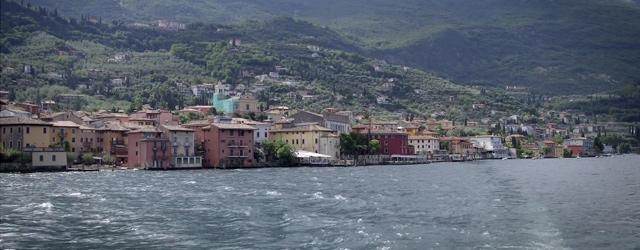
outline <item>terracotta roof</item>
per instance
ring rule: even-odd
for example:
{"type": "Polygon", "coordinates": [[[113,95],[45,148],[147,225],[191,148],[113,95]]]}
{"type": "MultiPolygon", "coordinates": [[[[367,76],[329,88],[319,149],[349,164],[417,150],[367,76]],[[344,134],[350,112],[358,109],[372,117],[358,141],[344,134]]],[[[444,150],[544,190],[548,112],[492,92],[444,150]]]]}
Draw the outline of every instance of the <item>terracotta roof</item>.
{"type": "Polygon", "coordinates": [[[30,118],[20,117],[2,117],[4,118],[0,118],[0,125],[40,125],[49,126],[52,124],[39,120],[30,118]]]}
{"type": "Polygon", "coordinates": [[[120,124],[120,123],[107,122],[103,127],[96,129],[98,130],[117,131],[129,131],[129,129],[128,129],[120,124]]]}
{"type": "Polygon", "coordinates": [[[159,130],[154,127],[148,126],[144,126],[128,132],[126,133],[156,133],[160,132],[159,130]]]}
{"type": "Polygon", "coordinates": [[[214,126],[220,129],[232,129],[251,130],[255,130],[255,128],[249,125],[236,123],[212,123],[212,126],[214,126]]]}
{"type": "Polygon", "coordinates": [[[183,126],[205,126],[210,124],[211,122],[208,120],[193,120],[186,124],[183,124],[183,126]]]}
{"type": "Polygon", "coordinates": [[[170,131],[180,131],[189,132],[193,132],[194,130],[180,126],[164,125],[161,126],[170,131]]]}
{"type": "Polygon", "coordinates": [[[58,127],[80,127],[80,125],[74,122],[70,121],[59,121],[55,122],[52,122],[53,126],[58,127]]]}
{"type": "Polygon", "coordinates": [[[320,126],[316,124],[312,124],[310,125],[293,127],[291,128],[276,129],[269,131],[272,132],[291,132],[310,131],[316,131],[333,132],[333,130],[320,126]]]}
{"type": "Polygon", "coordinates": [[[435,137],[430,135],[409,135],[409,139],[439,139],[435,137]]]}

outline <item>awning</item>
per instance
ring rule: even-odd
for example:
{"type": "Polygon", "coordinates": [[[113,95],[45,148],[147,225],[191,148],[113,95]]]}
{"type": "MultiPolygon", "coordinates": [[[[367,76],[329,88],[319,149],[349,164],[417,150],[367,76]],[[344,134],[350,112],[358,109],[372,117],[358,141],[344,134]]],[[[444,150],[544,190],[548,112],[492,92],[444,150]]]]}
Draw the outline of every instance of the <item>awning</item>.
{"type": "Polygon", "coordinates": [[[332,158],[331,156],[317,153],[307,151],[299,150],[297,151],[295,151],[295,156],[298,158],[332,158]]]}

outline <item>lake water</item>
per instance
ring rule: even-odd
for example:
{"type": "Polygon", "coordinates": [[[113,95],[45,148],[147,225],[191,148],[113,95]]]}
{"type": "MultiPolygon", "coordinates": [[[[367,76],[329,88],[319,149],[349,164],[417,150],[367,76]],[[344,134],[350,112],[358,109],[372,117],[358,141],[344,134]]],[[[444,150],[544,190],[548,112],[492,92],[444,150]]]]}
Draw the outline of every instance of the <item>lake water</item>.
{"type": "Polygon", "coordinates": [[[141,171],[110,171],[73,173],[0,174],[0,248],[56,248],[137,248],[155,249],[198,248],[241,248],[277,249],[288,248],[347,249],[433,249],[465,248],[568,249],[632,249],[640,247],[640,156],[626,155],[613,158],[485,161],[406,166],[376,166],[353,168],[311,168],[236,170],[212,170],[159,172],[141,171]]]}

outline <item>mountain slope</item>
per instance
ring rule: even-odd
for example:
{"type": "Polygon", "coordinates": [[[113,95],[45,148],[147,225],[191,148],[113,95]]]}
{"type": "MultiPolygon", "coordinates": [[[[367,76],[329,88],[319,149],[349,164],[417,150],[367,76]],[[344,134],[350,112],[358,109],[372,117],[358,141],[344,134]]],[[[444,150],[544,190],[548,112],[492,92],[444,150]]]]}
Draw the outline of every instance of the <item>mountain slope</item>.
{"type": "Polygon", "coordinates": [[[635,2],[622,0],[541,0],[537,1],[521,0],[349,0],[314,1],[310,0],[239,0],[233,1],[213,0],[209,1],[197,0],[174,1],[120,0],[90,1],[79,7],[74,0],[34,0],[35,3],[58,8],[60,12],[72,15],[96,15],[104,18],[132,21],[149,21],[167,19],[188,22],[242,23],[247,20],[266,20],[279,16],[291,16],[329,27],[370,52],[372,56],[436,72],[459,83],[503,87],[507,85],[519,85],[529,87],[534,91],[550,94],[567,93],[592,93],[639,82],[640,48],[640,9],[635,2]]]}
{"type": "Polygon", "coordinates": [[[491,109],[510,112],[520,109],[520,103],[498,91],[460,86],[425,72],[383,62],[343,50],[356,49],[330,30],[288,18],[278,18],[270,21],[232,26],[193,24],[180,31],[165,31],[148,28],[136,28],[123,25],[93,23],[83,19],[75,21],[67,20],[55,15],[55,11],[32,7],[26,8],[14,2],[0,0],[2,11],[2,52],[0,89],[11,90],[20,101],[52,98],[61,93],[85,93],[95,105],[85,105],[88,109],[109,108],[105,106],[117,100],[127,107],[136,108],[145,102],[159,108],[172,109],[186,105],[207,104],[207,99],[195,99],[187,94],[191,85],[207,82],[223,81],[235,88],[249,90],[262,89],[255,92],[263,104],[285,105],[318,111],[328,107],[343,108],[362,112],[369,109],[377,114],[413,114],[428,115],[437,113],[453,119],[477,118],[491,115],[491,109]],[[263,81],[258,79],[274,71],[280,72],[281,76],[263,81]],[[33,65],[35,73],[22,73],[23,65],[33,65]],[[228,44],[231,37],[241,39],[243,44],[235,46],[228,44]],[[475,103],[484,103],[488,108],[475,110],[471,107],[475,103]],[[117,54],[127,54],[125,59],[114,59],[117,54]]]}

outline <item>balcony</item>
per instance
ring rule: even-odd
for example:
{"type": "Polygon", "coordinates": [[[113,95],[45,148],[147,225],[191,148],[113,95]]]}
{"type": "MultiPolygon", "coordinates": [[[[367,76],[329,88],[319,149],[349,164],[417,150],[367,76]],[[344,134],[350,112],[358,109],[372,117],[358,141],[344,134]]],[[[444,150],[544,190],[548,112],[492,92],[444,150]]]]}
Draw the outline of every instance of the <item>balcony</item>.
{"type": "Polygon", "coordinates": [[[189,157],[175,157],[174,156],[173,161],[175,168],[201,168],[202,166],[202,157],[200,156],[191,156],[189,157]]]}
{"type": "Polygon", "coordinates": [[[249,157],[246,155],[234,155],[232,156],[227,156],[227,158],[234,158],[243,159],[249,157]]]}
{"type": "Polygon", "coordinates": [[[234,148],[246,148],[249,146],[243,143],[242,144],[240,143],[229,143],[228,142],[227,147],[234,148]]]}

